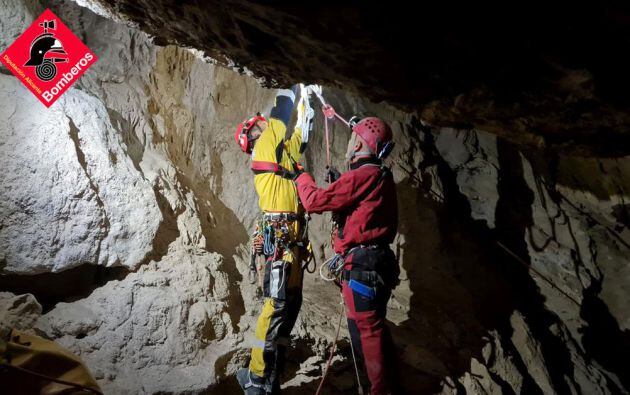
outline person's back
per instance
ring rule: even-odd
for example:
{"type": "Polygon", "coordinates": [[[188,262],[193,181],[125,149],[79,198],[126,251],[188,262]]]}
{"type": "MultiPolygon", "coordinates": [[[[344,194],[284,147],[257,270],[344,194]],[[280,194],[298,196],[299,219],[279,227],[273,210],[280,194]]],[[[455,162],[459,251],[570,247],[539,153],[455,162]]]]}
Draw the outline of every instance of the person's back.
{"type": "Polygon", "coordinates": [[[344,254],[351,248],[358,245],[387,245],[394,241],[398,222],[397,217],[397,199],[395,185],[391,172],[381,166],[380,161],[370,158],[366,158],[351,164],[350,170],[342,175],[333,185],[317,194],[302,193],[303,203],[310,213],[320,213],[326,210],[330,210],[336,213],[338,225],[335,233],[333,242],[335,252],[344,254]]]}

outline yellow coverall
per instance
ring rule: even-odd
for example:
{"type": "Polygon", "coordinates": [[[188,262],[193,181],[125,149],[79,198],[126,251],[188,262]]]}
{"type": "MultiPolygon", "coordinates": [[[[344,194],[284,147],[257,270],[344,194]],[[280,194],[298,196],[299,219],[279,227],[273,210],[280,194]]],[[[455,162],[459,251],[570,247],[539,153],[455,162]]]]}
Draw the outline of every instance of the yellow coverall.
{"type": "MultiPolygon", "coordinates": [[[[303,272],[299,247],[294,246],[287,250],[279,251],[273,256],[266,256],[264,283],[264,304],[257,323],[249,368],[251,373],[261,378],[265,378],[273,393],[279,392],[279,376],[282,372],[286,347],[302,303],[302,288],[303,272]]],[[[295,163],[300,160],[302,152],[305,147],[302,143],[302,130],[297,126],[289,140],[285,140],[287,129],[295,98],[297,86],[290,90],[280,90],[276,99],[275,106],[271,111],[268,126],[255,143],[252,160],[256,161],[277,163],[285,169],[293,171],[295,163]]],[[[295,182],[276,174],[268,172],[255,175],[254,180],[260,208],[263,213],[301,213],[295,182]]],[[[289,241],[294,241],[300,230],[298,221],[289,222],[289,241]]]]}

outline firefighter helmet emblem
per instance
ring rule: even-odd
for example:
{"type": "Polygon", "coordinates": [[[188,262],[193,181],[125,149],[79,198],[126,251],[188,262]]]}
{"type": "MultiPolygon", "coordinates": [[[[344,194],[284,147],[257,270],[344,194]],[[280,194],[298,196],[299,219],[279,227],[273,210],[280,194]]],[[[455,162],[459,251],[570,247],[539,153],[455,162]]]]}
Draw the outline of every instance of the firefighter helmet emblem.
{"type": "Polygon", "coordinates": [[[56,30],[56,25],[55,20],[46,20],[38,25],[44,28],[44,32],[33,40],[30,47],[30,58],[24,66],[28,66],[35,67],[36,74],[39,79],[43,81],[50,81],[56,76],[57,72],[56,63],[63,62],[68,62],[68,56],[64,49],[60,40],[55,37],[55,35],[48,30],[56,30]]]}

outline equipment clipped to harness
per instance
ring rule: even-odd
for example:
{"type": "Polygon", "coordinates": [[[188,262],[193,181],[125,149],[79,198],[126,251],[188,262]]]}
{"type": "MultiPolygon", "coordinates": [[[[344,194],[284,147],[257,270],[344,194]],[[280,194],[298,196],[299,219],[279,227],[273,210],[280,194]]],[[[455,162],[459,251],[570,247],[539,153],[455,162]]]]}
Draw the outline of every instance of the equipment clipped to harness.
{"type": "Polygon", "coordinates": [[[275,242],[274,228],[270,225],[266,225],[263,230],[263,241],[264,239],[263,248],[263,252],[265,256],[270,256],[274,254],[276,249],[275,242]]]}
{"type": "Polygon", "coordinates": [[[322,263],[319,270],[320,276],[324,281],[330,282],[335,281],[339,283],[341,282],[341,277],[343,270],[344,262],[343,255],[339,254],[335,254],[334,256],[322,263]]]}

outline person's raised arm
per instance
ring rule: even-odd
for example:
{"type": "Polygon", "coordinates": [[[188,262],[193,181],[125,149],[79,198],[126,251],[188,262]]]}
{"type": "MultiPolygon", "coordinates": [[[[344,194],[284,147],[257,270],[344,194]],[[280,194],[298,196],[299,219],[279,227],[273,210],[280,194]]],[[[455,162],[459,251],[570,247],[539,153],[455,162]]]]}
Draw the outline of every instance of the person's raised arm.
{"type": "Polygon", "coordinates": [[[291,89],[282,89],[277,92],[274,105],[271,110],[269,116],[269,122],[267,127],[262,133],[256,144],[254,151],[254,155],[255,161],[271,162],[280,163],[282,149],[285,143],[286,130],[292,112],[298,85],[294,85],[291,89]]]}
{"type": "Polygon", "coordinates": [[[299,86],[300,85],[296,84],[289,89],[282,89],[278,90],[275,100],[274,105],[270,112],[270,118],[279,120],[285,125],[285,130],[288,125],[293,109],[295,101],[299,86]]]}

